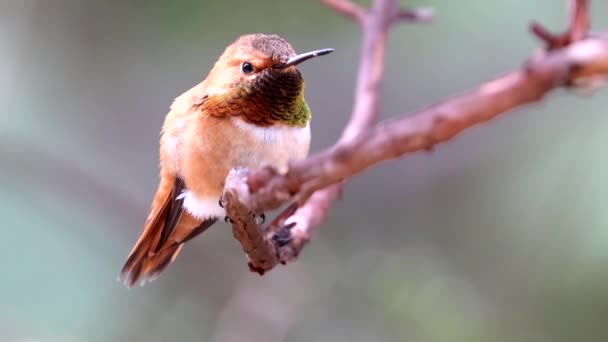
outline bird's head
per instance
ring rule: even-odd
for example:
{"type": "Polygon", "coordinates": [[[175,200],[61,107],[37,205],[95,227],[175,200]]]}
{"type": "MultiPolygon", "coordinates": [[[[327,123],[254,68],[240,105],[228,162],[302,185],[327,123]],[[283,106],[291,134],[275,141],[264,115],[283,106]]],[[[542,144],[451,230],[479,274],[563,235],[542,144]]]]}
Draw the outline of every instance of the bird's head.
{"type": "Polygon", "coordinates": [[[216,96],[215,106],[222,106],[220,102],[225,102],[226,106],[218,109],[229,110],[232,115],[245,115],[249,121],[262,125],[269,125],[277,121],[289,120],[305,104],[303,97],[304,81],[300,72],[296,67],[300,63],[312,58],[330,53],[334,49],[323,49],[301,54],[297,54],[291,45],[284,39],[276,35],[252,34],[242,36],[226,48],[210,72],[205,81],[206,94],[211,97],[216,96]]]}

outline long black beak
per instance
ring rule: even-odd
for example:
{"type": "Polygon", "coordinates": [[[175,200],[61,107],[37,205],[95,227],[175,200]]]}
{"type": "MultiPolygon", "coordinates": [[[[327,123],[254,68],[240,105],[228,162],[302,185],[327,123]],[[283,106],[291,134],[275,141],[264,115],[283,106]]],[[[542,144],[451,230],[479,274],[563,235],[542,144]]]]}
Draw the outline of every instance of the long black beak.
{"type": "Polygon", "coordinates": [[[307,60],[315,57],[320,56],[327,55],[335,50],[331,48],[316,50],[301,54],[291,57],[284,63],[279,64],[274,66],[274,68],[281,69],[291,66],[297,65],[307,60]]]}

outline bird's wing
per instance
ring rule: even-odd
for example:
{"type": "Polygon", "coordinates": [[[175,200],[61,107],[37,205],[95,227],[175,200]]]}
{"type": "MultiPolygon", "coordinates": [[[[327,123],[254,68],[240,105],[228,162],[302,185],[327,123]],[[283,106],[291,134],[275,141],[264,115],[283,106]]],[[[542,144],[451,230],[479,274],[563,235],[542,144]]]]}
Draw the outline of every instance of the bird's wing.
{"type": "MultiPolygon", "coordinates": [[[[157,253],[166,242],[171,233],[175,228],[183,212],[183,198],[179,196],[185,188],[184,181],[180,177],[176,177],[172,189],[170,197],[166,201],[166,206],[164,215],[164,224],[161,225],[160,240],[156,246],[155,250],[157,253]]],[[[159,217],[156,217],[157,220],[163,220],[159,217]]]]}

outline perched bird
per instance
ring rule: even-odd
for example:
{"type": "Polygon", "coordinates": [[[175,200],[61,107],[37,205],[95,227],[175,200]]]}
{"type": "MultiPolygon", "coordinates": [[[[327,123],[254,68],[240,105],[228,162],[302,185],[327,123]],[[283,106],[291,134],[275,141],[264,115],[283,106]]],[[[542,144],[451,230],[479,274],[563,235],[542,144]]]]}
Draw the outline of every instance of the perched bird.
{"type": "Polygon", "coordinates": [[[304,81],[296,65],[311,58],[330,53],[333,49],[318,50],[298,55],[287,41],[276,35],[253,34],[242,36],[226,48],[207,76],[205,80],[175,99],[163,124],[160,141],[160,182],[144,227],[119,276],[129,288],[139,281],[142,285],[156,278],[176,257],[186,242],[203,232],[226,214],[219,201],[227,174],[232,168],[240,166],[251,168],[267,165],[284,168],[290,159],[304,158],[309,151],[311,114],[304,97],[304,81]]]}

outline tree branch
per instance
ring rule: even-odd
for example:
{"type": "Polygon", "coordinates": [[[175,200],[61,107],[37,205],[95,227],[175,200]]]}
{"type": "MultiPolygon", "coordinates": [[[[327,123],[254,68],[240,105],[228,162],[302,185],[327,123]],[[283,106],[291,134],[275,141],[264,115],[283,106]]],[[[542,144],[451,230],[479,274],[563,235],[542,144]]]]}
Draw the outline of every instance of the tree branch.
{"type": "MultiPolygon", "coordinates": [[[[296,258],[303,247],[324,219],[331,205],[339,196],[345,180],[382,161],[401,157],[409,153],[429,150],[439,143],[448,141],[465,130],[523,105],[539,101],[554,88],[576,84],[582,78],[608,75],[608,33],[586,37],[589,24],[587,0],[573,1],[569,30],[559,36],[549,36],[534,28],[541,25],[533,24],[533,31],[547,44],[546,51],[528,60],[521,68],[482,85],[476,89],[416,112],[374,125],[377,119],[386,37],[391,23],[397,22],[402,11],[393,0],[376,0],[363,21],[363,44],[352,117],[336,145],[302,160],[292,162],[286,174],[269,167],[257,171],[241,173],[240,177],[228,177],[224,196],[229,216],[234,219],[233,230],[249,232],[245,234],[235,234],[249,256],[252,269],[260,273],[269,270],[278,263],[285,263],[296,258]],[[305,204],[294,213],[292,207],[281,215],[266,229],[256,225],[250,213],[274,209],[294,198],[305,204]]],[[[342,3],[346,1],[328,1],[342,3]]]]}
{"type": "Polygon", "coordinates": [[[584,38],[587,34],[590,26],[589,9],[589,0],[569,0],[570,16],[567,30],[563,33],[559,35],[555,35],[538,23],[532,23],[530,27],[532,33],[545,43],[547,50],[553,50],[565,47],[574,42],[584,38]]]}
{"type": "Polygon", "coordinates": [[[351,19],[355,21],[360,24],[362,24],[364,20],[366,13],[364,8],[348,0],[322,0],[323,4],[346,17],[351,19]]]}
{"type": "Polygon", "coordinates": [[[423,23],[427,23],[433,20],[433,10],[430,8],[419,8],[417,9],[402,9],[397,12],[395,20],[400,21],[406,21],[423,23]]]}

